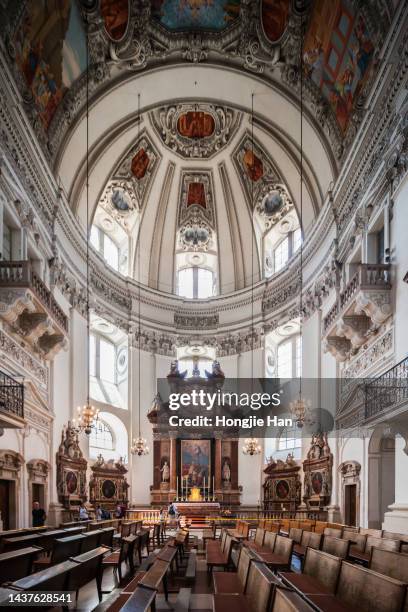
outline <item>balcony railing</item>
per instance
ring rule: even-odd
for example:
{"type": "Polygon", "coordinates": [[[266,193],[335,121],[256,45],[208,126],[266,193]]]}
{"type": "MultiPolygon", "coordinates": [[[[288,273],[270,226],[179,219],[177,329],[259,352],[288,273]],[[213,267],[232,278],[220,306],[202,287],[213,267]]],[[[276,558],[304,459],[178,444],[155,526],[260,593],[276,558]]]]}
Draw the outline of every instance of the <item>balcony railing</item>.
{"type": "Polygon", "coordinates": [[[8,414],[24,418],[24,385],[18,382],[8,375],[0,371],[0,411],[8,414]]]}
{"type": "Polygon", "coordinates": [[[391,408],[396,407],[408,401],[408,356],[400,362],[392,367],[382,375],[375,379],[365,384],[365,418],[368,419],[380,415],[391,408]]]}
{"type": "Polygon", "coordinates": [[[347,285],[343,292],[341,292],[336,302],[332,307],[324,319],[323,326],[324,334],[328,331],[332,325],[348,306],[356,294],[359,290],[380,289],[391,289],[390,276],[390,264],[360,264],[357,271],[347,285]]]}
{"type": "Polygon", "coordinates": [[[30,288],[49,313],[64,331],[68,333],[68,319],[56,301],[51,292],[33,269],[29,260],[23,261],[0,261],[0,287],[25,287],[30,288]]]}

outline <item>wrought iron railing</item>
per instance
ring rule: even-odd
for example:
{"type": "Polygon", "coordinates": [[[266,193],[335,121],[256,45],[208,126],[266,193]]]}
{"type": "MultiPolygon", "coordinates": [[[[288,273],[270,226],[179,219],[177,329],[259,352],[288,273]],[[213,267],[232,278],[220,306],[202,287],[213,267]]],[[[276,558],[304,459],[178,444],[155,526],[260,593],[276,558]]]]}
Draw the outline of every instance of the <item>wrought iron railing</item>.
{"type": "Polygon", "coordinates": [[[338,317],[346,308],[354,297],[358,290],[371,289],[377,288],[382,289],[391,289],[390,273],[391,269],[389,264],[360,264],[356,273],[351,279],[344,290],[340,294],[338,298],[324,319],[323,324],[323,330],[325,334],[338,317]]]}
{"type": "Polygon", "coordinates": [[[5,373],[0,371],[0,412],[4,412],[19,417],[24,418],[24,385],[5,373]]]}
{"type": "Polygon", "coordinates": [[[396,407],[408,401],[408,356],[400,362],[392,367],[379,377],[365,384],[365,418],[368,419],[374,417],[383,413],[391,408],[396,407]]]}
{"type": "Polygon", "coordinates": [[[21,261],[0,261],[0,287],[25,287],[30,288],[49,313],[62,328],[66,332],[68,332],[68,319],[56,301],[50,290],[46,286],[39,276],[36,273],[32,267],[31,262],[27,260],[21,261]]]}

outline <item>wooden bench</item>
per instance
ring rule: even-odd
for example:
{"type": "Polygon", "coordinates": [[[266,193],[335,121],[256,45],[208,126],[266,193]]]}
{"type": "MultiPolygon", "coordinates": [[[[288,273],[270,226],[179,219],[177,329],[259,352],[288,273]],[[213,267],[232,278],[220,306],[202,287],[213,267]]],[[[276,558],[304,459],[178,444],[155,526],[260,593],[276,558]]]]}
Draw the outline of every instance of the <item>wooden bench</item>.
{"type": "Polygon", "coordinates": [[[365,547],[364,551],[358,550],[353,546],[350,547],[349,557],[353,560],[367,564],[370,562],[371,549],[374,545],[377,548],[398,552],[400,548],[400,541],[374,537],[375,536],[367,536],[365,547]]]}
{"type": "Polygon", "coordinates": [[[174,609],[175,612],[188,612],[190,608],[189,609],[190,604],[191,590],[190,588],[180,588],[175,604],[174,609]]]}
{"type": "Polygon", "coordinates": [[[408,584],[408,554],[399,552],[381,549],[374,546],[371,549],[371,554],[369,564],[369,569],[406,583],[408,584]]]}
{"type": "Polygon", "coordinates": [[[237,594],[215,593],[213,596],[213,612],[268,612],[275,590],[280,583],[266,567],[261,563],[253,561],[250,565],[245,591],[244,593],[237,594]]]}
{"type": "Polygon", "coordinates": [[[137,540],[137,536],[129,536],[122,539],[120,549],[107,555],[103,560],[102,564],[104,568],[109,566],[112,567],[116,576],[119,584],[122,582],[122,565],[124,562],[128,564],[132,572],[133,570],[133,557],[135,544],[137,540]]]}
{"type": "Polygon", "coordinates": [[[155,590],[156,592],[159,590],[161,583],[163,586],[166,602],[168,599],[168,595],[167,574],[169,567],[168,562],[161,560],[157,559],[150,568],[144,575],[141,579],[139,583],[142,587],[155,590]]]}
{"type": "Polygon", "coordinates": [[[123,606],[120,608],[121,612],[147,612],[148,610],[152,610],[152,612],[156,611],[155,602],[156,594],[156,590],[148,588],[138,587],[127,599],[123,606]]]}
{"type": "Polygon", "coordinates": [[[27,547],[15,551],[11,551],[3,553],[0,553],[0,577],[1,583],[17,580],[31,574],[34,559],[36,558],[41,551],[41,549],[37,547],[27,547]]]}
{"type": "Polygon", "coordinates": [[[335,556],[343,559],[347,559],[349,555],[350,547],[350,542],[351,541],[325,535],[323,538],[323,541],[321,549],[325,552],[335,556]]]}
{"type": "Polygon", "coordinates": [[[258,548],[262,548],[263,546],[265,535],[265,529],[258,527],[256,530],[254,540],[246,542],[246,547],[254,549],[258,548]]]}
{"type": "Polygon", "coordinates": [[[35,545],[39,545],[39,541],[41,537],[41,532],[36,534],[31,534],[4,538],[2,541],[2,551],[6,552],[20,549],[35,545]]]}
{"type": "Polygon", "coordinates": [[[80,534],[63,538],[57,538],[53,541],[53,545],[50,556],[35,560],[35,567],[38,569],[57,564],[81,553],[82,544],[85,540],[85,536],[80,534]]]}
{"type": "Polygon", "coordinates": [[[369,536],[377,538],[382,538],[383,536],[383,531],[382,529],[362,528],[360,526],[359,532],[360,534],[369,536]]]}
{"type": "MultiPolygon", "coordinates": [[[[256,552],[263,553],[269,553],[273,552],[273,551],[278,534],[274,532],[264,531],[263,543],[262,546],[255,542],[244,542],[244,546],[247,547],[256,552]]],[[[261,537],[259,537],[258,542],[260,541],[261,537]]]]}
{"type": "Polygon", "coordinates": [[[250,525],[249,523],[242,520],[237,520],[236,528],[234,529],[229,529],[228,532],[232,537],[239,540],[242,539],[247,539],[249,534],[250,525]]]}
{"type": "Polygon", "coordinates": [[[316,610],[311,606],[297,593],[283,588],[276,588],[271,612],[308,612],[316,610]]]}
{"type": "Polygon", "coordinates": [[[217,572],[213,573],[214,593],[244,593],[248,576],[251,561],[256,560],[257,559],[254,553],[251,549],[242,546],[238,563],[237,572],[217,572]]]}
{"type": "Polygon", "coordinates": [[[30,575],[17,581],[13,582],[11,586],[16,589],[34,591],[62,591],[66,590],[66,584],[68,579],[68,575],[71,570],[77,567],[76,563],[70,560],[68,560],[30,575]]]}
{"type": "Polygon", "coordinates": [[[341,566],[335,594],[307,594],[306,599],[319,610],[323,612],[348,611],[357,609],[362,612],[401,612],[406,592],[406,584],[358,565],[354,565],[343,560],[341,566]]]}
{"type": "Polygon", "coordinates": [[[184,577],[185,581],[190,584],[194,582],[195,580],[196,574],[197,552],[195,549],[191,549],[189,553],[188,561],[184,577]]]}
{"type": "Polygon", "coordinates": [[[160,550],[156,557],[157,559],[165,561],[169,563],[169,567],[173,570],[175,564],[177,572],[179,568],[177,556],[177,547],[169,545],[160,550]]]}
{"type": "Polygon", "coordinates": [[[321,534],[310,531],[303,531],[301,540],[300,544],[295,542],[293,549],[293,553],[300,558],[303,558],[308,547],[318,550],[320,549],[323,535],[321,534]]]}
{"type": "Polygon", "coordinates": [[[99,547],[101,543],[102,530],[96,530],[92,531],[89,531],[83,534],[84,538],[81,549],[81,553],[85,553],[99,547]]]}
{"type": "Polygon", "coordinates": [[[57,530],[47,531],[40,535],[37,544],[42,547],[45,551],[49,552],[52,550],[55,540],[59,538],[68,537],[70,534],[63,530],[59,529],[57,530]]]}
{"type": "Polygon", "coordinates": [[[106,549],[103,547],[99,547],[72,558],[70,560],[77,564],[69,573],[66,586],[66,590],[76,592],[76,598],[78,598],[78,592],[81,587],[95,579],[99,600],[100,602],[102,598],[102,577],[103,573],[102,564],[103,558],[106,553],[106,549]]]}
{"type": "Polygon", "coordinates": [[[334,537],[339,538],[341,539],[343,534],[343,529],[334,528],[330,527],[326,527],[323,532],[323,535],[326,536],[334,537]]]}
{"type": "Polygon", "coordinates": [[[275,571],[281,570],[283,571],[290,570],[294,543],[290,538],[277,535],[273,551],[268,552],[260,551],[254,551],[255,555],[271,569],[275,571]]]}
{"type": "Polygon", "coordinates": [[[113,527],[111,527],[101,528],[100,533],[101,533],[99,545],[101,546],[105,546],[110,549],[114,548],[113,547],[113,538],[115,530],[113,527]]]}
{"type": "Polygon", "coordinates": [[[223,543],[219,548],[213,547],[207,547],[206,556],[207,571],[210,575],[213,571],[214,567],[219,567],[224,569],[228,569],[231,565],[231,554],[234,542],[235,541],[230,534],[226,533],[223,543]]]}
{"type": "Polygon", "coordinates": [[[324,529],[328,526],[327,522],[321,521],[317,521],[316,519],[314,527],[314,532],[317,533],[322,534],[324,533],[324,529]]]}
{"type": "Polygon", "coordinates": [[[78,525],[80,526],[65,528],[62,530],[68,535],[76,535],[85,533],[87,530],[87,526],[85,525],[78,525]]]}
{"type": "Polygon", "coordinates": [[[317,594],[334,594],[336,589],[338,578],[340,574],[342,559],[318,550],[307,548],[303,566],[302,574],[291,572],[279,572],[279,574],[285,584],[301,594],[306,594],[310,593],[317,594]]]}

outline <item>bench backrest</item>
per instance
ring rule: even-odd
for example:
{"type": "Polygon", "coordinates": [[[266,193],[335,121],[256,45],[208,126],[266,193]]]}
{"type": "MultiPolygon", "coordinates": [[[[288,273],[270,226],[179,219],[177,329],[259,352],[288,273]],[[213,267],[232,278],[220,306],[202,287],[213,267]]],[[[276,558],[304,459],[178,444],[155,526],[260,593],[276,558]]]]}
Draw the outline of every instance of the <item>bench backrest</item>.
{"type": "Polygon", "coordinates": [[[168,562],[161,560],[156,560],[140,581],[139,584],[149,588],[157,590],[160,584],[168,570],[169,566],[168,562]]]}
{"type": "Polygon", "coordinates": [[[371,555],[369,567],[372,570],[390,577],[399,580],[408,584],[408,554],[400,553],[393,551],[381,549],[374,546],[371,549],[371,555]]]}
{"type": "Polygon", "coordinates": [[[268,548],[270,548],[272,552],[273,551],[275,546],[276,539],[278,536],[278,534],[274,532],[268,531],[266,533],[265,531],[265,536],[263,545],[268,548]]]}
{"type": "Polygon", "coordinates": [[[255,536],[254,541],[257,545],[262,546],[264,542],[265,534],[265,530],[261,528],[257,528],[255,536]]]}
{"type": "Polygon", "coordinates": [[[233,545],[233,538],[231,535],[227,534],[225,541],[223,552],[229,562],[231,558],[231,554],[233,545]]]}
{"type": "Polygon", "coordinates": [[[338,529],[334,528],[326,527],[324,530],[323,534],[329,536],[338,538],[342,538],[342,529],[338,529]]]}
{"type": "Polygon", "coordinates": [[[294,540],[295,543],[300,544],[302,539],[302,530],[299,528],[295,528],[291,527],[289,531],[289,537],[294,540]]]}
{"type": "Polygon", "coordinates": [[[281,526],[282,525],[278,522],[275,522],[273,521],[269,524],[268,529],[268,530],[275,533],[279,533],[281,526]]]}
{"type": "Polygon", "coordinates": [[[317,533],[309,531],[304,531],[303,530],[302,535],[301,545],[305,547],[310,547],[316,549],[320,549],[322,538],[322,534],[317,533]]]}
{"type": "Polygon", "coordinates": [[[253,560],[250,564],[245,592],[248,602],[248,608],[253,612],[267,612],[269,609],[273,591],[279,583],[270,570],[265,567],[264,564],[254,561],[253,560]]]}
{"type": "Polygon", "coordinates": [[[291,538],[281,536],[277,535],[274,548],[273,553],[283,557],[286,563],[290,563],[290,561],[292,554],[294,542],[291,538]]]}
{"type": "Polygon", "coordinates": [[[29,547],[18,550],[0,554],[0,582],[2,583],[10,581],[14,581],[24,577],[30,574],[32,569],[33,561],[40,551],[37,547],[29,547]]]}
{"type": "Polygon", "coordinates": [[[61,591],[66,590],[65,586],[68,578],[68,573],[77,565],[73,562],[68,560],[26,577],[14,582],[12,586],[18,589],[38,591],[61,591]]]}
{"type": "Polygon", "coordinates": [[[370,536],[378,538],[381,538],[383,534],[383,530],[367,528],[360,528],[359,533],[363,534],[364,535],[370,536]]]}
{"type": "Polygon", "coordinates": [[[239,558],[237,570],[237,576],[242,587],[243,592],[246,586],[250,564],[254,557],[253,553],[248,549],[242,546],[241,551],[239,558]]]}
{"type": "Polygon", "coordinates": [[[275,595],[273,603],[272,612],[307,612],[315,610],[301,598],[301,596],[294,592],[287,589],[277,587],[275,591],[275,595]]]}
{"type": "Polygon", "coordinates": [[[388,539],[394,539],[404,541],[408,541],[408,535],[406,534],[402,534],[383,530],[382,537],[388,539]]]}
{"type": "Polygon", "coordinates": [[[221,540],[220,544],[222,552],[224,552],[225,547],[225,543],[227,535],[228,535],[226,530],[224,529],[223,528],[221,535],[221,540]]]}
{"type": "Polygon", "coordinates": [[[384,550],[388,550],[398,552],[400,548],[400,540],[395,540],[373,537],[375,536],[368,536],[367,538],[365,551],[370,552],[373,546],[384,550]]]}
{"type": "Polygon", "coordinates": [[[106,549],[102,547],[98,547],[94,549],[71,559],[71,560],[78,564],[77,567],[72,569],[69,573],[66,588],[69,591],[75,591],[97,577],[102,569],[102,565],[103,557],[106,552],[106,549]]]}
{"type": "Polygon", "coordinates": [[[306,531],[312,531],[315,524],[315,521],[309,520],[303,520],[299,522],[299,528],[306,531]]]}
{"type": "Polygon", "coordinates": [[[305,555],[303,570],[304,574],[314,577],[320,582],[334,595],[336,588],[341,568],[342,559],[340,558],[319,550],[308,548],[305,555]]]}
{"type": "Polygon", "coordinates": [[[405,598],[406,585],[403,583],[368,569],[343,561],[341,567],[339,579],[336,591],[336,596],[347,606],[354,610],[357,602],[359,611],[366,612],[400,612],[405,598]]]}
{"type": "Polygon", "coordinates": [[[108,546],[106,547],[112,548],[113,542],[114,531],[115,531],[113,527],[108,527],[101,530],[101,533],[99,545],[108,546]]]}
{"type": "Polygon", "coordinates": [[[80,554],[82,545],[85,540],[85,535],[76,535],[74,536],[70,536],[66,538],[55,539],[51,557],[52,564],[57,563],[64,561],[70,557],[80,554]]]}
{"type": "Polygon", "coordinates": [[[325,535],[323,539],[322,550],[325,552],[345,560],[348,556],[350,547],[350,542],[351,541],[325,535]]]}
{"type": "Polygon", "coordinates": [[[95,531],[88,532],[84,534],[85,539],[82,544],[81,553],[85,553],[99,547],[103,531],[101,530],[93,530],[95,531]]]}
{"type": "MultiPolygon", "coordinates": [[[[131,524],[129,523],[122,523],[121,526],[121,538],[129,536],[131,533],[131,524]]],[[[156,525],[155,528],[156,530],[156,525]]]]}
{"type": "Polygon", "coordinates": [[[327,522],[320,521],[316,521],[314,528],[314,531],[317,533],[322,534],[327,526],[327,522]]]}
{"type": "Polygon", "coordinates": [[[344,532],[342,539],[350,541],[351,545],[355,547],[358,551],[363,552],[364,552],[366,544],[367,538],[367,536],[359,533],[354,533],[350,532],[346,531],[348,532],[344,532]]]}
{"type": "Polygon", "coordinates": [[[249,532],[250,524],[246,522],[241,522],[240,533],[244,538],[247,538],[249,534],[249,532]]]}

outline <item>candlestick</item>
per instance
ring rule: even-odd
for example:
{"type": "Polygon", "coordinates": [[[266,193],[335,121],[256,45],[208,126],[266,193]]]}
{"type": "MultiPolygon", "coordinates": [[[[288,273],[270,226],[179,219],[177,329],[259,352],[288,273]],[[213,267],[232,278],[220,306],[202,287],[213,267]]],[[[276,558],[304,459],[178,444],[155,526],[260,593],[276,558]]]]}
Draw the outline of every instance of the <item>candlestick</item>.
{"type": "Polygon", "coordinates": [[[179,501],[179,478],[177,474],[176,481],[176,501],[179,501]]]}
{"type": "Polygon", "coordinates": [[[206,501],[206,497],[205,484],[205,475],[203,478],[203,489],[204,497],[204,501],[206,501]]]}
{"type": "Polygon", "coordinates": [[[213,475],[213,497],[212,501],[215,501],[215,478],[213,475]]]}

